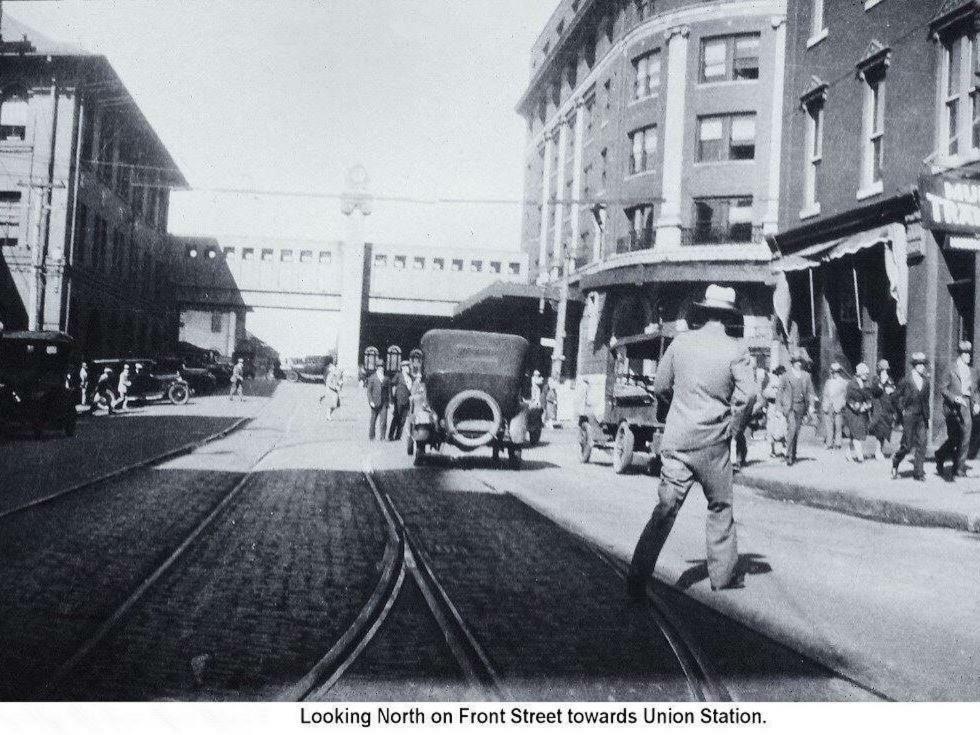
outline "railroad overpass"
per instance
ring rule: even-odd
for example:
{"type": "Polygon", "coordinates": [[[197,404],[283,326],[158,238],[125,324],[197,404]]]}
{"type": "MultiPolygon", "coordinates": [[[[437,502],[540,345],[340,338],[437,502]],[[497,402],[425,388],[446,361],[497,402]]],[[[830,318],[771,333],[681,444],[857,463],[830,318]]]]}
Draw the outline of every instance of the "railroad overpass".
{"type": "Polygon", "coordinates": [[[417,345],[422,333],[431,328],[449,325],[458,304],[496,282],[527,283],[527,255],[518,251],[440,248],[387,244],[349,245],[340,241],[247,237],[183,237],[176,238],[181,253],[178,276],[181,319],[180,340],[230,355],[247,331],[287,357],[338,352],[338,335],[345,329],[359,332],[357,355],[337,355],[343,369],[352,370],[366,346],[373,345],[384,353],[389,345],[397,345],[406,352],[417,345]]]}

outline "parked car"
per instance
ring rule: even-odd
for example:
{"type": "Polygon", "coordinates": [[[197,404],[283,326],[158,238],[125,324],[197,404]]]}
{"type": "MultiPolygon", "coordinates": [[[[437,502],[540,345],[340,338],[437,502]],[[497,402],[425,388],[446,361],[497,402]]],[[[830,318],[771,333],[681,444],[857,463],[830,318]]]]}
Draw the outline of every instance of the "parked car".
{"type": "Polygon", "coordinates": [[[673,328],[658,328],[651,332],[615,339],[612,344],[608,359],[603,402],[594,406],[587,403],[579,417],[580,461],[587,464],[595,448],[607,449],[611,452],[613,471],[619,474],[626,471],[637,451],[651,454],[649,468],[655,474],[659,474],[659,449],[669,403],[659,399],[651,392],[657,365],[675,335],[673,328]]]}
{"type": "Polygon", "coordinates": [[[68,334],[54,331],[17,331],[0,334],[0,424],[29,426],[37,437],[46,429],[58,429],[70,437],[75,433],[76,424],[75,393],[74,389],[79,363],[75,342],[68,334]]]}
{"type": "Polygon", "coordinates": [[[304,358],[292,360],[288,370],[286,373],[287,379],[293,382],[314,383],[323,383],[325,372],[326,356],[309,356],[304,358]]]}
{"type": "Polygon", "coordinates": [[[130,380],[132,384],[129,389],[129,402],[144,402],[157,401],[165,399],[175,405],[182,405],[188,402],[190,395],[190,387],[180,374],[181,363],[178,359],[163,360],[136,357],[124,359],[115,358],[93,360],[90,364],[90,371],[93,395],[96,381],[106,366],[111,368],[117,380],[125,364],[130,366],[130,380]]]}
{"type": "Polygon", "coordinates": [[[169,372],[175,369],[186,382],[194,395],[206,395],[212,393],[216,390],[218,383],[217,379],[207,366],[198,364],[194,358],[188,357],[163,357],[156,359],[157,367],[169,372]]]}
{"type": "Polygon", "coordinates": [[[528,404],[520,398],[520,388],[530,344],[520,336],[493,333],[457,330],[431,330],[421,338],[423,390],[413,402],[409,449],[416,465],[422,464],[429,449],[438,451],[442,444],[451,444],[467,452],[489,446],[496,461],[505,451],[510,467],[518,470],[522,464],[522,452],[528,432],[528,404]]]}

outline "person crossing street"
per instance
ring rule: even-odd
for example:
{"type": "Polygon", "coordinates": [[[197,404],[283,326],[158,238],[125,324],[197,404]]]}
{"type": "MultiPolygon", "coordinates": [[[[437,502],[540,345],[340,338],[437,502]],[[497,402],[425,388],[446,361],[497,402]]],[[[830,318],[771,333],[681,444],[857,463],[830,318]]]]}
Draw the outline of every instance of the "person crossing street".
{"type": "Polygon", "coordinates": [[[726,327],[741,321],[734,289],[712,285],[707,288],[704,300],[693,305],[688,318],[704,321],[701,327],[678,335],[664,354],[657,371],[652,390],[660,397],[673,394],[661,443],[662,468],[658,502],[636,545],[627,579],[627,596],[634,600],[644,600],[648,581],[682,504],[694,483],[700,484],[708,501],[707,537],[707,569],[712,589],[742,587],[741,574],[737,571],[738,552],[732,505],[733,501],[731,442],[733,435],[743,431],[753,406],[756,388],[748,351],[742,341],[726,334],[726,327]]]}
{"type": "Polygon", "coordinates": [[[947,438],[934,455],[937,474],[943,475],[945,462],[950,459],[952,466],[952,474],[950,478],[965,477],[967,473],[967,460],[972,432],[973,416],[980,411],[980,394],[978,394],[978,377],[975,369],[971,367],[972,357],[972,344],[968,341],[961,341],[959,345],[959,356],[948,368],[942,387],[943,408],[947,431],[947,438]]]}
{"type": "Polygon", "coordinates": [[[244,360],[239,358],[233,368],[230,388],[229,399],[233,401],[236,395],[244,402],[244,360]]]}
{"type": "Polygon", "coordinates": [[[391,392],[391,398],[393,402],[393,410],[391,424],[387,438],[392,441],[401,439],[405,424],[408,416],[413,386],[413,380],[410,369],[410,363],[402,360],[399,374],[392,379],[391,392]]]}
{"type": "Polygon", "coordinates": [[[915,352],[911,357],[912,372],[900,381],[894,394],[895,404],[902,418],[903,431],[899,450],[893,455],[891,477],[897,480],[899,476],[899,466],[906,456],[913,453],[913,478],[918,481],[925,481],[924,465],[928,438],[929,404],[931,388],[927,372],[927,361],[924,352],[915,352]]]}
{"type": "Polygon", "coordinates": [[[803,368],[807,358],[799,351],[791,358],[791,369],[783,376],[780,406],[786,418],[786,465],[791,466],[796,462],[799,433],[804,419],[812,413],[816,398],[811,375],[803,368]]]}

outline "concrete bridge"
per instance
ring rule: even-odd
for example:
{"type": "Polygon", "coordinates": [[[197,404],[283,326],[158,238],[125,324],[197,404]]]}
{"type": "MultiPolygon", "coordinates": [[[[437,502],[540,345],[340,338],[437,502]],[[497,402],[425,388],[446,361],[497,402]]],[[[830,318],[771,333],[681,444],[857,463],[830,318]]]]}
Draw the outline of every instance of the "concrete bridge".
{"type": "Polygon", "coordinates": [[[353,370],[368,344],[384,352],[391,345],[399,345],[407,354],[427,329],[449,325],[456,305],[497,281],[527,283],[527,255],[516,251],[437,248],[382,244],[351,245],[340,241],[237,237],[178,237],[178,301],[181,313],[181,340],[230,355],[247,332],[275,348],[282,357],[335,353],[344,370],[353,370]]]}

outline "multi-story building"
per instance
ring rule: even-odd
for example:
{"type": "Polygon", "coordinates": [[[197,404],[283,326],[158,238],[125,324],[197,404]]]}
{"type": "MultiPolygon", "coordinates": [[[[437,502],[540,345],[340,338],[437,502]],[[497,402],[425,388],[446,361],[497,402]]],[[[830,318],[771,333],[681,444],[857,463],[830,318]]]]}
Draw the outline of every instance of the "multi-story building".
{"type": "Polygon", "coordinates": [[[48,39],[3,13],[2,35],[6,39],[23,39],[13,51],[7,45],[0,61],[0,318],[8,328],[61,329],[75,336],[88,355],[167,350],[176,347],[178,323],[171,273],[175,258],[167,227],[170,188],[186,185],[180,171],[106,59],[48,39]]]}
{"type": "Polygon", "coordinates": [[[734,284],[746,318],[746,335],[759,347],[769,347],[772,284],[771,251],[763,236],[777,230],[786,24],[784,0],[562,0],[533,47],[531,79],[517,107],[528,123],[522,246],[530,254],[538,283],[568,281],[572,292],[585,301],[577,359],[570,355],[564,373],[594,376],[589,385],[601,390],[610,339],[642,331],[657,323],[684,325],[688,306],[702,297],[707,283],[734,284]]]}
{"type": "MultiPolygon", "coordinates": [[[[873,367],[879,359],[888,359],[894,374],[903,374],[910,353],[925,352],[937,377],[943,376],[961,338],[980,343],[980,296],[976,288],[980,226],[977,187],[963,184],[980,173],[980,139],[977,44],[978,4],[971,0],[790,0],[780,230],[773,242],[782,256],[777,263],[776,311],[791,339],[806,347],[824,376],[833,360],[850,369],[862,361],[873,367]]],[[[934,419],[942,414],[938,391],[933,406],[934,419]]],[[[933,429],[941,431],[941,421],[933,420],[933,429]]]]}

